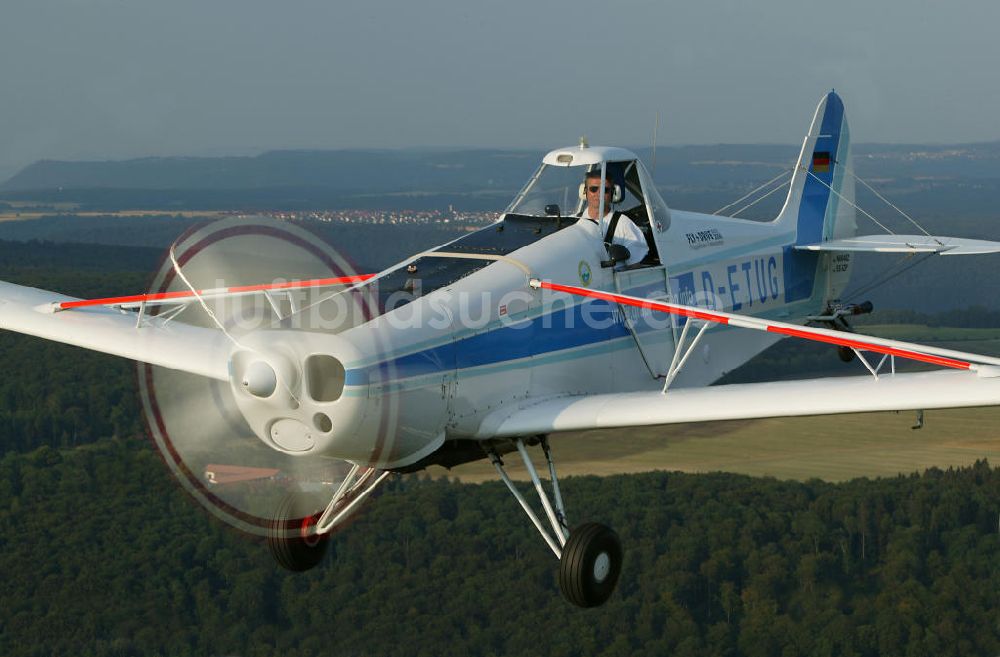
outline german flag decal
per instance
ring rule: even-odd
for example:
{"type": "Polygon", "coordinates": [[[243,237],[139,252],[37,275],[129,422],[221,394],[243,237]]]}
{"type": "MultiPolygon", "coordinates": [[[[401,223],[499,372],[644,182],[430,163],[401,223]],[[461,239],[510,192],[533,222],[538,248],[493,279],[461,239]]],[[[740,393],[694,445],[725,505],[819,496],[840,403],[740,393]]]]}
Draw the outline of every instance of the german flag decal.
{"type": "Polygon", "coordinates": [[[830,159],[830,153],[825,151],[821,152],[817,151],[813,153],[812,166],[813,173],[829,172],[831,160],[830,159]]]}

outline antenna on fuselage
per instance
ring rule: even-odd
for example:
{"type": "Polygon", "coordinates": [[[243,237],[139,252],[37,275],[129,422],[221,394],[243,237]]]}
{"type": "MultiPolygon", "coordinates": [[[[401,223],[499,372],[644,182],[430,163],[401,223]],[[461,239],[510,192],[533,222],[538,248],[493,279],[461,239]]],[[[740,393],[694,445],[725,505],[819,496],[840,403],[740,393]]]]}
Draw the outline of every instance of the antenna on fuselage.
{"type": "Polygon", "coordinates": [[[657,135],[659,119],[659,112],[655,112],[652,144],[651,167],[650,175],[655,174],[656,158],[657,135]]]}

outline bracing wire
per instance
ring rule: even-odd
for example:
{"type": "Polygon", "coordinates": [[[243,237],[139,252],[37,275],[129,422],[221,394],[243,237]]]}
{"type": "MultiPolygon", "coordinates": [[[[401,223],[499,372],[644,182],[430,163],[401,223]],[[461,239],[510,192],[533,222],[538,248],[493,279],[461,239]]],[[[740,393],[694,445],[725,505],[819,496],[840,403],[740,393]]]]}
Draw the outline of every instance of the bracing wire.
{"type": "MultiPolygon", "coordinates": [[[[914,258],[913,254],[891,265],[851,293],[851,299],[856,298],[875,289],[915,267],[934,254],[922,254],[914,258]]],[[[902,216],[926,236],[940,242],[915,220],[855,173],[854,169],[845,167],[845,171],[883,202],[902,216]]],[[[838,197],[890,235],[896,234],[871,214],[846,197],[807,169],[803,170],[838,197]]],[[[783,172],[736,200],[712,213],[717,215],[751,197],[770,186],[789,173],[789,170],[783,172]]],[[[790,183],[786,181],[734,212],[731,216],[735,216],[755,205],[790,183]]]]}
{"type": "MultiPolygon", "coordinates": [[[[775,177],[759,186],[745,195],[714,212],[713,214],[717,215],[731,207],[738,204],[751,197],[758,192],[774,183],[783,177],[789,175],[790,171],[786,170],[780,173],[775,177]]],[[[782,187],[778,187],[779,190],[782,187]]]]}
{"type": "MultiPolygon", "coordinates": [[[[851,298],[856,298],[874,289],[899,276],[925,261],[929,257],[935,254],[926,254],[922,257],[918,257],[907,263],[907,258],[902,261],[906,265],[897,271],[892,270],[901,263],[894,264],[852,293],[851,298]]],[[[879,221],[875,217],[841,194],[810,171],[807,173],[841,199],[846,202],[889,234],[896,234],[879,221]]],[[[852,177],[860,182],[882,200],[898,211],[926,235],[931,236],[920,225],[864,182],[852,170],[846,169],[851,173],[852,177]]]]}
{"type": "Polygon", "coordinates": [[[850,200],[845,197],[832,187],[810,171],[806,170],[806,173],[825,187],[842,200],[847,203],[856,210],[864,215],[890,235],[894,235],[895,233],[880,222],[873,216],[850,200]]]}
{"type": "Polygon", "coordinates": [[[194,287],[184,274],[176,258],[174,245],[171,245],[168,253],[175,272],[181,280],[188,288],[212,321],[237,348],[246,349],[234,336],[232,336],[228,331],[223,324],[205,302],[199,290],[194,287]]]}
{"type": "MultiPolygon", "coordinates": [[[[870,191],[878,198],[895,210],[925,235],[929,237],[934,237],[917,222],[905,212],[890,201],[864,180],[858,176],[853,169],[846,169],[855,180],[859,182],[870,191]]],[[[940,240],[934,240],[940,244],[940,240]]]]}
{"type": "Polygon", "coordinates": [[[744,211],[761,202],[776,192],[782,190],[789,185],[789,181],[777,186],[760,197],[738,209],[730,216],[735,217],[744,211]]]}
{"type": "MultiPolygon", "coordinates": [[[[204,300],[201,294],[191,283],[183,272],[176,257],[174,245],[171,245],[168,254],[174,269],[179,278],[188,288],[212,321],[233,344],[237,348],[257,353],[257,350],[247,347],[242,344],[230,333],[204,300]]],[[[292,399],[299,403],[299,400],[292,390],[289,384],[284,378],[279,371],[275,371],[278,380],[292,399]]]]}
{"type": "Polygon", "coordinates": [[[862,295],[866,294],[924,262],[929,258],[936,254],[932,253],[923,253],[921,254],[912,254],[908,255],[901,260],[887,267],[882,273],[878,274],[869,281],[853,291],[847,301],[857,299],[862,295]],[[905,265],[897,271],[892,271],[901,264],[905,265]]]}

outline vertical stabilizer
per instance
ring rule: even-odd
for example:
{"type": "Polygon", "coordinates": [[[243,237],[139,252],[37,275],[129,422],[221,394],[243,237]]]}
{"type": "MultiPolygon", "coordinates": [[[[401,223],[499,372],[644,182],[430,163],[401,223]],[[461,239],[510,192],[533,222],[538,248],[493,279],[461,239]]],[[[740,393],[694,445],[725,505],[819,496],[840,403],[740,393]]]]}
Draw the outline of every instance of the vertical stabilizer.
{"type": "Polygon", "coordinates": [[[796,164],[787,198],[775,222],[794,224],[797,230],[797,245],[851,236],[856,230],[854,203],[854,179],[846,170],[851,168],[851,154],[850,135],[842,99],[832,90],[819,103],[796,164]]]}
{"type": "MultiPolygon", "coordinates": [[[[856,232],[854,179],[852,173],[850,135],[842,99],[832,90],[819,103],[795,167],[788,195],[775,223],[794,227],[796,246],[853,236],[856,232]]],[[[786,267],[786,303],[812,296],[818,259],[806,257],[803,253],[793,251],[787,254],[786,267]]]]}

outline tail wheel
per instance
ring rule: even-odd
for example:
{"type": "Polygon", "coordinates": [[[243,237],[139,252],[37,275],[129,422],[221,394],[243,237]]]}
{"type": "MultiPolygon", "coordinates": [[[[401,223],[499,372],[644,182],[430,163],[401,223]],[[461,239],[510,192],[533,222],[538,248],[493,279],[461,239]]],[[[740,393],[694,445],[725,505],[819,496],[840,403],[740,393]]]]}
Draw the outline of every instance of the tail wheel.
{"type": "Polygon", "coordinates": [[[603,604],[614,591],[620,574],[623,553],[619,537],[612,529],[597,523],[586,523],[574,529],[563,548],[560,561],[559,584],[563,595],[573,604],[580,607],[594,607],[603,604]]]}
{"type": "Polygon", "coordinates": [[[284,496],[269,525],[267,537],[268,546],[272,555],[278,564],[289,571],[302,572],[311,569],[320,563],[325,555],[329,544],[329,534],[316,534],[315,526],[320,514],[302,511],[304,505],[300,497],[292,494],[284,496]]]}

